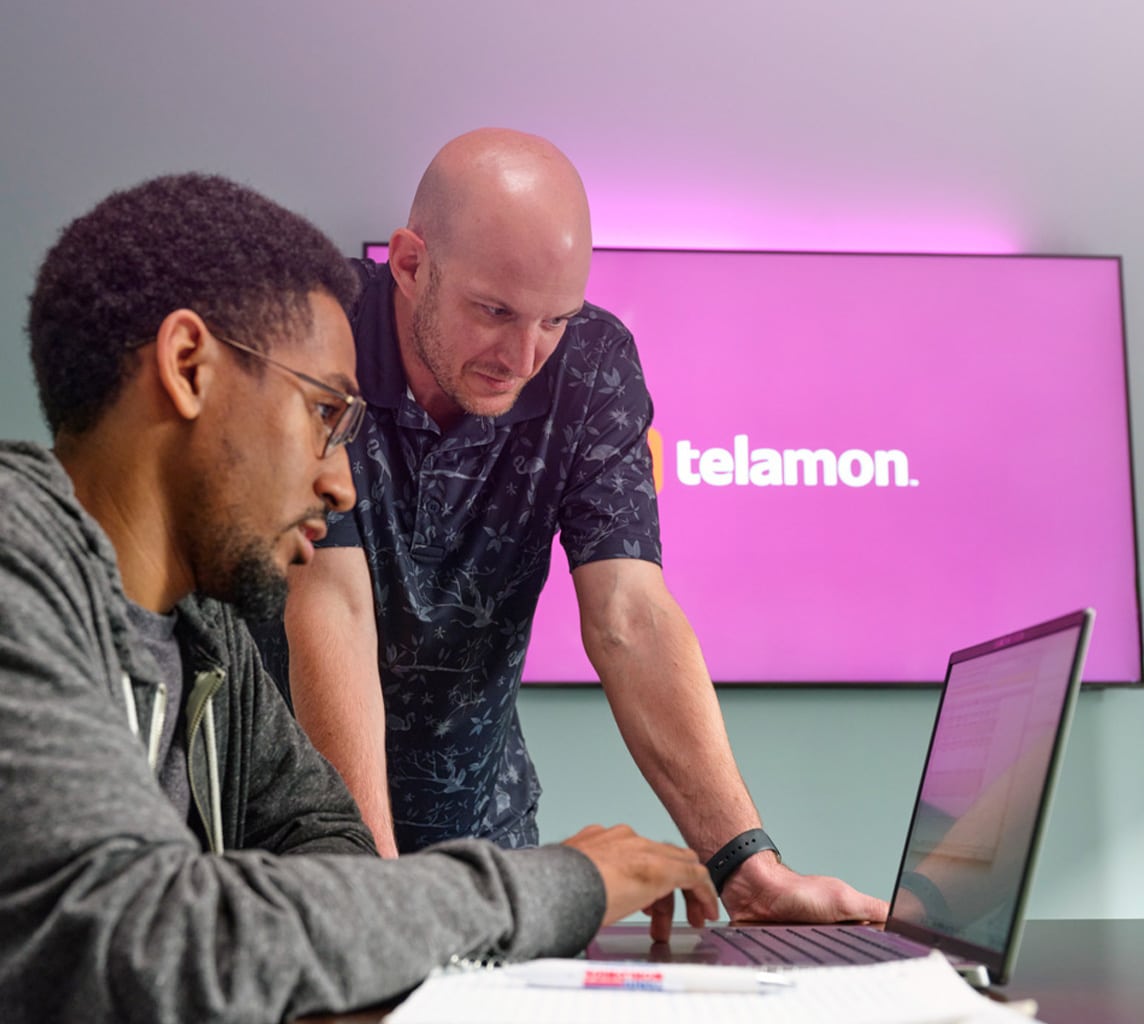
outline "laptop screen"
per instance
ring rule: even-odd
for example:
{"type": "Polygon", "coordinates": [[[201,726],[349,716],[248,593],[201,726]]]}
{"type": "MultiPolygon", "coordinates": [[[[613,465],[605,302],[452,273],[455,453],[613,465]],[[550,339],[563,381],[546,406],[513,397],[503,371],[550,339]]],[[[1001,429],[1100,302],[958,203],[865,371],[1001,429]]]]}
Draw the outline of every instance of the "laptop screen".
{"type": "Polygon", "coordinates": [[[1047,816],[1048,800],[1074,704],[1092,615],[1088,610],[952,654],[887,927],[953,952],[981,959],[996,977],[1013,958],[1038,842],[1047,816]]]}

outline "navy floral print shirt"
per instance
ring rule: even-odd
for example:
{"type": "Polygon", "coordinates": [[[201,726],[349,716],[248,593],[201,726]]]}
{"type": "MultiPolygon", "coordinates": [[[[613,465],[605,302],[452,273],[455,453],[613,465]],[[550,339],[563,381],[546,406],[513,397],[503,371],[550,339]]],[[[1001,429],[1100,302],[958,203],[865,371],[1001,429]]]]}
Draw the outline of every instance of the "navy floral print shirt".
{"type": "Polygon", "coordinates": [[[558,531],[571,568],[609,557],[661,560],[657,506],[647,434],[653,412],[632,336],[615,317],[589,304],[569,325],[555,352],[508,413],[495,418],[468,415],[444,434],[408,392],[397,343],[392,310],[392,280],[385,265],[354,261],[366,284],[354,318],[358,380],[369,406],[365,424],[349,452],[358,499],[352,513],[331,516],[326,546],[362,546],[370,566],[379,640],[379,666],[386,706],[389,785],[398,846],[404,853],[450,837],[483,836],[510,847],[538,842],[535,814],[540,788],[516,714],[516,698],[538,598],[548,573],[553,540],[558,531]]]}

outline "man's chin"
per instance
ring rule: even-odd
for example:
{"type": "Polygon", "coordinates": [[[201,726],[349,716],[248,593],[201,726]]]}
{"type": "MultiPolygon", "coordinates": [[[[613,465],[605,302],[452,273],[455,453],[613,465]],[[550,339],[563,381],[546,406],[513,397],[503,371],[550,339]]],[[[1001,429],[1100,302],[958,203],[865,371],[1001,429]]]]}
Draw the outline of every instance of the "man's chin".
{"type": "Polygon", "coordinates": [[[282,580],[281,591],[263,591],[252,599],[235,600],[231,602],[237,615],[249,624],[258,624],[282,620],[285,611],[287,590],[285,580],[282,580]]]}
{"type": "Polygon", "coordinates": [[[470,400],[462,406],[466,412],[478,416],[489,418],[494,418],[503,415],[511,410],[520,396],[520,389],[511,393],[501,396],[491,397],[487,396],[470,400]]]}
{"type": "Polygon", "coordinates": [[[287,581],[285,571],[272,560],[264,558],[248,558],[237,564],[232,572],[227,594],[221,598],[231,604],[239,617],[252,624],[280,620],[284,614],[287,595],[287,581]]]}

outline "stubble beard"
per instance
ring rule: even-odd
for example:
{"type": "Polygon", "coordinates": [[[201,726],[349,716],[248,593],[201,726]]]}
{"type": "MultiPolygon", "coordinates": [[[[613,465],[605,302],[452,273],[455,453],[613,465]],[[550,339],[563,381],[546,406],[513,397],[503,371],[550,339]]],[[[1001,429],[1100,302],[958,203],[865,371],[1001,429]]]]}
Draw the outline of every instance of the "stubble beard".
{"type": "Polygon", "coordinates": [[[213,555],[210,567],[198,586],[201,593],[231,605],[238,616],[250,623],[266,622],[280,619],[284,613],[287,595],[287,581],[285,573],[279,568],[268,545],[260,540],[248,539],[244,541],[226,541],[213,555]]]}
{"type": "Polygon", "coordinates": [[[231,567],[228,602],[234,607],[237,614],[247,622],[254,623],[280,620],[284,615],[288,589],[286,577],[263,546],[252,542],[247,548],[239,552],[231,567]]]}
{"type": "Polygon", "coordinates": [[[464,395],[459,374],[453,374],[448,368],[447,348],[438,318],[438,297],[440,277],[435,264],[430,269],[430,281],[425,294],[412,313],[410,327],[413,350],[417,358],[429,371],[441,392],[465,413],[485,417],[495,417],[508,411],[519,397],[520,388],[510,395],[504,396],[507,404],[493,412],[481,408],[464,395]]]}
{"type": "Polygon", "coordinates": [[[188,527],[189,558],[195,575],[195,590],[202,595],[230,604],[241,618],[249,622],[263,622],[281,618],[285,610],[287,587],[286,571],[277,562],[273,542],[254,532],[243,520],[241,505],[221,497],[217,484],[218,479],[240,476],[241,461],[232,447],[224,442],[212,471],[217,483],[210,487],[200,484],[198,501],[188,527]]]}

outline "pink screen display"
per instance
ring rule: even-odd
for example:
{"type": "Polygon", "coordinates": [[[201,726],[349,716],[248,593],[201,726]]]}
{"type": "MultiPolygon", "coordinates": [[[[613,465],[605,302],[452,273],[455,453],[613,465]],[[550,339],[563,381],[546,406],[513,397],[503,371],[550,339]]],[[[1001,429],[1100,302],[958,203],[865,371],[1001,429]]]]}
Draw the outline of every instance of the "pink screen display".
{"type": "MultiPolygon", "coordinates": [[[[1141,656],[1119,260],[1114,258],[678,251],[599,249],[595,255],[586,297],[620,317],[635,335],[655,409],[653,432],[666,581],[696,630],[713,680],[731,683],[854,683],[941,682],[950,651],[1089,605],[1098,612],[1085,672],[1090,682],[1140,682],[1141,656]]],[[[523,673],[527,682],[585,682],[597,679],[581,648],[576,603],[565,557],[557,544],[523,673]]]]}

